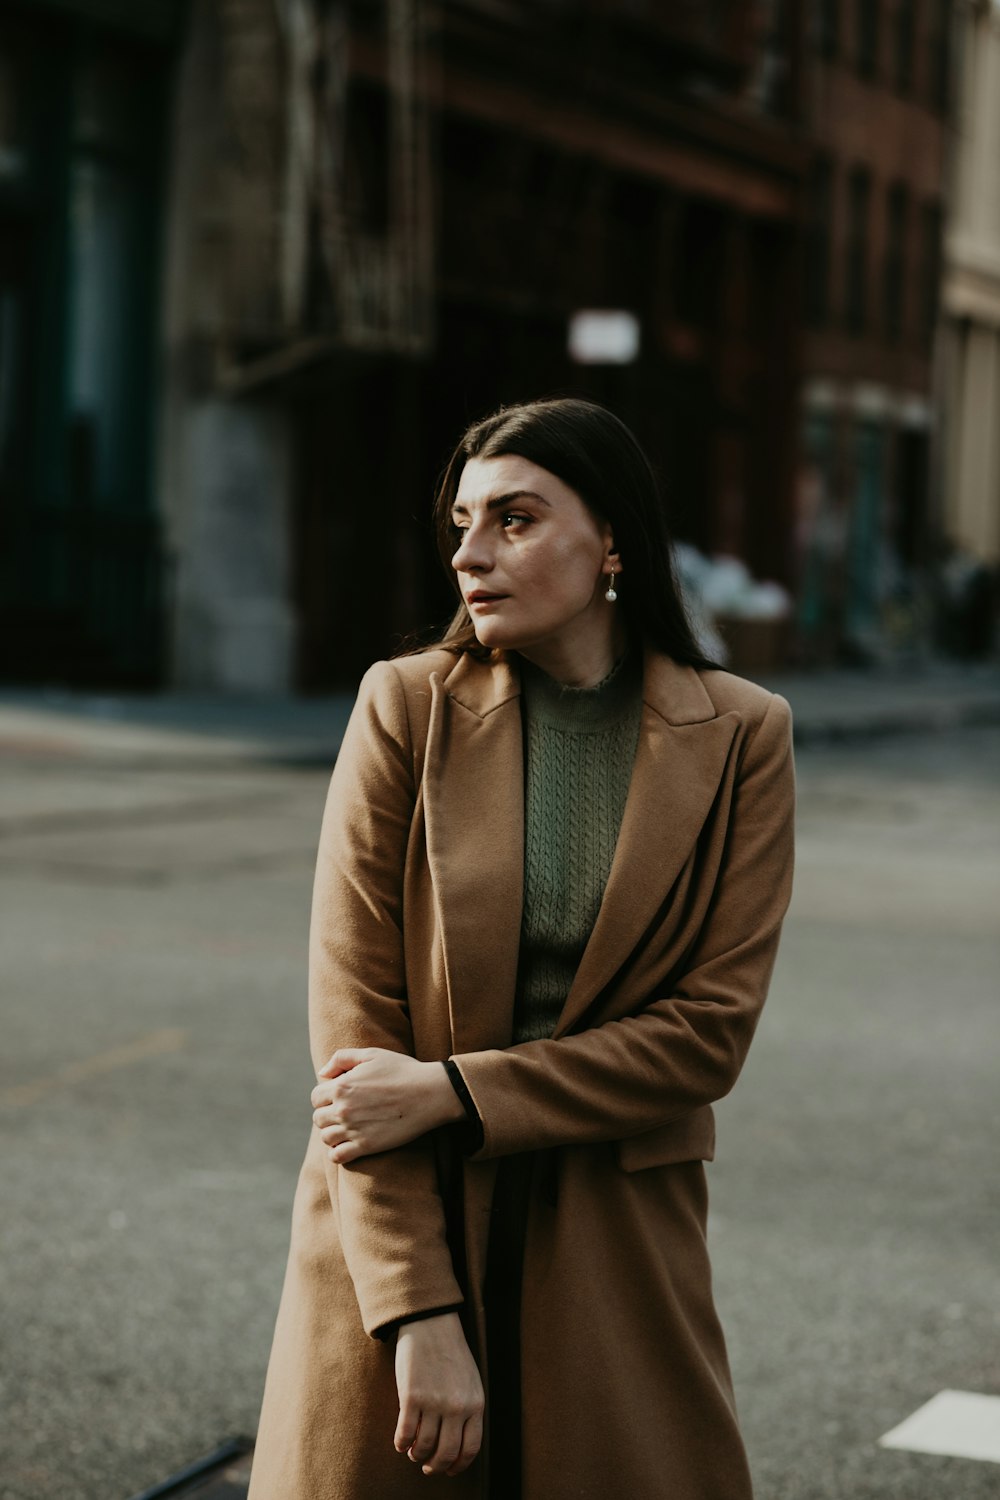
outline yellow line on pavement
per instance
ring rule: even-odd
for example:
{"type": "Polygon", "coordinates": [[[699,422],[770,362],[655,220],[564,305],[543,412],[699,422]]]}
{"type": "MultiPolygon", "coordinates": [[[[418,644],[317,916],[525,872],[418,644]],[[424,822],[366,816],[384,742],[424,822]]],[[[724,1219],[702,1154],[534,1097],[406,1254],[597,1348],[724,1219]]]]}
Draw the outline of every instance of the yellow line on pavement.
{"type": "Polygon", "coordinates": [[[91,1078],[152,1057],[182,1050],[187,1034],[181,1029],[163,1029],[106,1051],[71,1063],[49,1075],[24,1084],[0,1089],[0,1106],[13,1107],[26,1107],[55,1092],[60,1086],[91,1078]]]}

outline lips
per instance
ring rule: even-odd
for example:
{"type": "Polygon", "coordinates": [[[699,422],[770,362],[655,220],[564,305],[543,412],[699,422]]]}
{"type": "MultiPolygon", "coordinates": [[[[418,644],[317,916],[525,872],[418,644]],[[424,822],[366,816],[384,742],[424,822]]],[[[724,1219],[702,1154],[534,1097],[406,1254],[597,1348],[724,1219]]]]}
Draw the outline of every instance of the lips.
{"type": "Polygon", "coordinates": [[[490,602],[508,597],[504,595],[491,594],[481,591],[476,591],[468,596],[466,601],[469,605],[480,602],[490,602]]]}

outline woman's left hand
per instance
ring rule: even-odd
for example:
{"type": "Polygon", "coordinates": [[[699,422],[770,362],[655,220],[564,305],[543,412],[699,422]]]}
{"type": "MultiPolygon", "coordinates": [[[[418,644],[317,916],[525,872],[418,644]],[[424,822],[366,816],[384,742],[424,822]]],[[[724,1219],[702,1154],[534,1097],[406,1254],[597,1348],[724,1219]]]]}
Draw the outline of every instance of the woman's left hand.
{"type": "Polygon", "coordinates": [[[344,1164],[403,1145],[447,1122],[465,1119],[465,1111],[441,1062],[422,1062],[408,1055],[381,1048],[339,1049],[319,1073],[320,1081],[312,1091],[313,1121],[333,1162],[344,1164]]]}

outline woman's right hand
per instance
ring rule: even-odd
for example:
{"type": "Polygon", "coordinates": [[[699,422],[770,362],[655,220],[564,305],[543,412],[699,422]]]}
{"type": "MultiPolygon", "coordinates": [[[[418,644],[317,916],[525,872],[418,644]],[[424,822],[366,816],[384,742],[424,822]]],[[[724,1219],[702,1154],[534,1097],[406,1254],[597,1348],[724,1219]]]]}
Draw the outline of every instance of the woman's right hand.
{"type": "Polygon", "coordinates": [[[459,1475],[472,1463],[480,1449],[483,1432],[484,1394],[479,1372],[466,1340],[458,1314],[452,1312],[403,1324],[397,1332],[395,1366],[400,1415],[394,1438],[395,1449],[421,1465],[425,1474],[459,1475]]]}

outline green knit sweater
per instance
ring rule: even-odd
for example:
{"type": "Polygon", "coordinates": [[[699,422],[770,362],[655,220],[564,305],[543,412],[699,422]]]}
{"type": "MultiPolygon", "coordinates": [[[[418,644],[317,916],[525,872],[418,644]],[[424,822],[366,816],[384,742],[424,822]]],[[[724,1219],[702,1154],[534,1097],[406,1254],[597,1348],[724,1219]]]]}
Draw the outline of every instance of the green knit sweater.
{"type": "Polygon", "coordinates": [[[570,988],[599,909],[617,841],[637,745],[642,711],[642,655],[630,646],[602,682],[591,688],[569,688],[521,657],[525,754],[525,867],[524,900],[513,1040],[519,1042],[550,1036],[570,988]]]}

